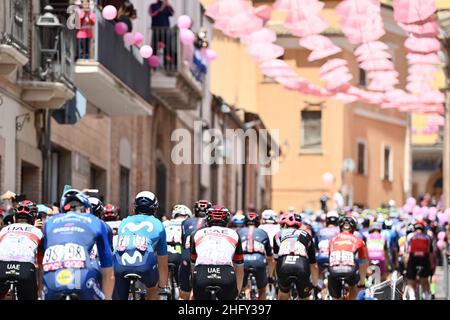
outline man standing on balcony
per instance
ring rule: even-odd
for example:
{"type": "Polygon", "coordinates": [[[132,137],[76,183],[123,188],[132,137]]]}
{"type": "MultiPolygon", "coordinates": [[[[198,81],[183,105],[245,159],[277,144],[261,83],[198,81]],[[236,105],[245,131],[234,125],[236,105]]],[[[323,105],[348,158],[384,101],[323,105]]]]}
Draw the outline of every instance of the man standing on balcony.
{"type": "Polygon", "coordinates": [[[168,0],[159,0],[155,3],[150,5],[149,13],[152,18],[152,45],[157,55],[161,57],[164,62],[172,60],[175,56],[171,47],[172,32],[170,29],[170,23],[169,18],[174,15],[174,8],[170,5],[168,0]]]}

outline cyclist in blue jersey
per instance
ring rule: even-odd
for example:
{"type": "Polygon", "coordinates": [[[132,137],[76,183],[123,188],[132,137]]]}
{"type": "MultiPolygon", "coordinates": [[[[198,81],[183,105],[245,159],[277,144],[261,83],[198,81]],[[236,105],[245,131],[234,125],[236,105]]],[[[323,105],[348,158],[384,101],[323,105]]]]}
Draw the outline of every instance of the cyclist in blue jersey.
{"type": "Polygon", "coordinates": [[[191,280],[192,276],[191,271],[191,261],[190,240],[190,236],[197,230],[206,226],[206,223],[204,218],[208,209],[212,207],[211,202],[204,200],[200,200],[194,203],[194,217],[189,218],[182,222],[182,245],[183,249],[182,254],[182,262],[180,266],[179,272],[180,292],[180,298],[184,300],[189,300],[191,293],[192,289],[191,280]]]}
{"type": "Polygon", "coordinates": [[[45,225],[44,236],[43,281],[43,289],[46,300],[60,299],[73,295],[82,300],[111,300],[114,283],[114,272],[112,266],[112,254],[105,225],[96,217],[90,213],[92,208],[88,198],[80,191],[73,188],[64,192],[61,201],[61,213],[51,217],[45,225]],[[95,244],[97,247],[99,260],[101,265],[101,269],[97,268],[90,258],[90,254],[95,244]]]}
{"type": "Polygon", "coordinates": [[[165,229],[161,221],[157,219],[154,215],[157,211],[159,205],[156,197],[152,192],[146,191],[142,191],[136,197],[134,202],[135,210],[135,214],[124,219],[121,223],[118,230],[118,238],[113,258],[114,262],[115,280],[114,299],[123,300],[128,300],[130,285],[130,280],[124,277],[128,274],[136,274],[141,277],[140,281],[147,287],[147,300],[159,300],[157,284],[161,291],[167,292],[168,270],[168,259],[166,235],[165,229]]]}
{"type": "MultiPolygon", "coordinates": [[[[271,276],[274,272],[275,266],[272,249],[268,234],[262,229],[258,228],[260,221],[259,215],[253,212],[250,212],[245,215],[245,227],[237,230],[237,232],[241,239],[244,256],[244,277],[243,288],[246,289],[250,270],[250,268],[254,269],[253,273],[256,280],[258,291],[258,300],[266,300],[266,289],[268,282],[268,272],[271,276]]],[[[250,293],[247,289],[245,293],[248,299],[250,293]]]]}

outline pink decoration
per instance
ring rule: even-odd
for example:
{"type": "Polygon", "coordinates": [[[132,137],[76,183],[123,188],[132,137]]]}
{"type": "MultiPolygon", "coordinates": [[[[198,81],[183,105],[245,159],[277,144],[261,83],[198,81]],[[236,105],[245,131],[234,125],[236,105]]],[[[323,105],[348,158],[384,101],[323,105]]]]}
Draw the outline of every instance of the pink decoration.
{"type": "Polygon", "coordinates": [[[259,44],[254,44],[250,45],[247,49],[247,52],[255,59],[259,62],[262,62],[275,59],[283,55],[284,53],[284,48],[280,46],[270,43],[257,43],[259,44]]]}
{"type": "Polygon", "coordinates": [[[121,36],[125,35],[128,31],[128,26],[123,22],[119,22],[115,24],[114,29],[116,33],[117,34],[121,36]]]}
{"type": "Polygon", "coordinates": [[[403,212],[408,213],[410,213],[412,210],[411,206],[410,206],[407,204],[406,203],[403,207],[403,212]]]}
{"type": "Polygon", "coordinates": [[[433,17],[422,23],[402,24],[404,23],[398,22],[399,26],[408,33],[412,33],[415,35],[434,37],[437,37],[439,33],[439,27],[437,23],[434,18],[435,17],[433,17]]]}
{"type": "Polygon", "coordinates": [[[243,43],[247,44],[264,43],[275,42],[277,38],[277,36],[275,32],[266,28],[263,28],[250,34],[242,37],[241,40],[243,43]]]}
{"type": "Polygon", "coordinates": [[[390,70],[394,70],[394,66],[392,62],[392,61],[385,59],[381,59],[379,60],[371,60],[361,63],[360,67],[363,69],[367,71],[379,71],[390,70]]]}
{"type": "Polygon", "coordinates": [[[185,45],[191,45],[194,43],[195,39],[195,35],[191,30],[187,29],[181,29],[180,32],[180,41],[185,45]]]}
{"type": "Polygon", "coordinates": [[[204,55],[205,59],[209,62],[213,62],[212,61],[216,60],[217,56],[217,54],[214,50],[210,49],[207,49],[204,51],[204,55]]]}
{"type": "Polygon", "coordinates": [[[394,18],[397,22],[406,23],[411,23],[423,21],[430,17],[436,11],[436,7],[435,0],[394,0],[393,4],[394,10],[394,18]]]}
{"type": "Polygon", "coordinates": [[[411,35],[405,42],[405,46],[408,50],[412,52],[425,53],[438,52],[440,49],[440,41],[435,38],[428,38],[426,37],[422,38],[418,38],[411,35]]]}
{"type": "Polygon", "coordinates": [[[256,16],[263,20],[264,24],[265,23],[271,19],[272,12],[273,10],[272,6],[267,5],[263,5],[258,7],[254,10],[256,16]]]}
{"type": "Polygon", "coordinates": [[[417,64],[423,64],[438,65],[442,63],[437,54],[436,53],[422,54],[412,53],[408,53],[407,55],[408,63],[412,65],[417,64]]]}
{"type": "Polygon", "coordinates": [[[319,16],[310,16],[306,18],[299,20],[295,20],[289,17],[285,22],[285,26],[290,30],[292,34],[298,37],[304,37],[308,36],[322,33],[328,27],[328,23],[324,19],[319,16]]]}
{"type": "Polygon", "coordinates": [[[348,64],[346,60],[338,58],[336,58],[330,60],[321,66],[320,71],[320,75],[325,74],[330,72],[338,68],[346,66],[348,64]]]}
{"type": "Polygon", "coordinates": [[[125,45],[130,46],[133,44],[134,40],[134,34],[132,33],[126,33],[123,37],[125,45]]]}
{"type": "Polygon", "coordinates": [[[102,12],[102,15],[105,20],[112,20],[116,18],[117,16],[117,10],[114,6],[110,5],[106,5],[108,6],[105,6],[102,12]]]}
{"type": "Polygon", "coordinates": [[[308,58],[308,61],[313,61],[321,59],[333,55],[342,51],[342,49],[337,46],[328,38],[324,36],[320,35],[313,35],[302,38],[300,41],[300,45],[308,49],[313,51],[308,58]]]}
{"type": "Polygon", "coordinates": [[[374,42],[370,42],[360,45],[355,51],[355,55],[359,56],[360,55],[369,54],[373,52],[377,52],[385,50],[389,50],[389,46],[384,43],[379,41],[372,41],[374,42]]]}
{"type": "Polygon", "coordinates": [[[192,23],[192,21],[190,17],[186,15],[182,15],[178,18],[177,25],[179,29],[189,29],[191,27],[192,23]]]}
{"type": "Polygon", "coordinates": [[[142,43],[144,39],[144,35],[143,34],[139,32],[135,32],[134,35],[134,39],[133,44],[138,46],[142,43]]]}
{"type": "Polygon", "coordinates": [[[148,64],[151,66],[149,67],[155,68],[159,66],[160,64],[160,58],[158,56],[155,55],[151,56],[148,60],[148,64]]]}
{"type": "Polygon", "coordinates": [[[150,58],[152,56],[153,52],[153,51],[152,47],[148,46],[149,45],[145,45],[140,48],[140,55],[144,58],[150,58]]]}
{"type": "Polygon", "coordinates": [[[446,233],[444,231],[440,231],[437,236],[438,240],[444,240],[446,236],[446,233]]]}
{"type": "Polygon", "coordinates": [[[438,240],[437,245],[438,249],[442,251],[443,250],[446,248],[447,244],[444,240],[438,240]]]}
{"type": "Polygon", "coordinates": [[[331,185],[333,183],[334,179],[334,175],[332,173],[328,172],[327,172],[323,174],[322,178],[325,184],[327,185],[331,185]]]}

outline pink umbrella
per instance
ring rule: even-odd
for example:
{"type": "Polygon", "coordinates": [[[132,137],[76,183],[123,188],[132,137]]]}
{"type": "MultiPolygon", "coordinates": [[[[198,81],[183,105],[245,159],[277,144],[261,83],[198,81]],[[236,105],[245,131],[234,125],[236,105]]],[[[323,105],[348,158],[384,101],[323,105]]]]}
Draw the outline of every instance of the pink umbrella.
{"type": "Polygon", "coordinates": [[[336,14],[342,17],[346,17],[358,15],[367,15],[365,16],[380,15],[380,5],[378,1],[366,0],[346,0],[340,2],[336,7],[336,14]]]}
{"type": "Polygon", "coordinates": [[[318,16],[325,4],[317,0],[291,0],[290,3],[290,9],[289,7],[290,16],[291,17],[287,19],[293,19],[293,21],[302,20],[312,16],[318,16]]]}
{"type": "Polygon", "coordinates": [[[245,36],[241,37],[241,41],[246,44],[265,43],[270,42],[274,42],[277,40],[277,36],[275,32],[271,30],[266,28],[263,28],[250,34],[245,36]]]}
{"type": "Polygon", "coordinates": [[[411,65],[408,70],[411,75],[424,75],[436,73],[438,69],[436,66],[432,65],[411,65]]]}
{"type": "Polygon", "coordinates": [[[319,16],[311,16],[302,20],[298,20],[294,21],[294,20],[288,18],[285,22],[285,26],[290,30],[292,34],[298,37],[305,37],[311,35],[319,34],[323,32],[327,28],[329,24],[325,20],[319,16]]]}
{"type": "Polygon", "coordinates": [[[377,52],[384,50],[389,50],[389,46],[384,43],[380,41],[375,41],[371,42],[365,43],[359,46],[355,51],[355,55],[361,55],[369,53],[369,54],[374,51],[379,51],[377,52]]]}
{"type": "Polygon", "coordinates": [[[328,38],[324,36],[320,35],[312,35],[304,38],[299,41],[300,45],[308,49],[313,51],[308,58],[308,61],[313,61],[321,59],[338,53],[343,50],[337,46],[328,38]]]}
{"type": "Polygon", "coordinates": [[[416,93],[418,93],[430,90],[432,88],[428,84],[420,82],[411,82],[406,85],[406,89],[411,92],[416,93]]]}
{"type": "Polygon", "coordinates": [[[263,27],[263,23],[261,19],[257,17],[252,13],[241,12],[234,16],[227,19],[221,19],[216,22],[216,28],[220,29],[227,35],[233,38],[241,36],[246,35],[259,30],[263,27]]]}
{"type": "Polygon", "coordinates": [[[397,71],[393,70],[391,71],[371,71],[367,73],[367,77],[370,79],[385,79],[396,78],[400,75],[399,74],[397,71]]]}
{"type": "Polygon", "coordinates": [[[280,46],[276,45],[272,43],[255,43],[257,44],[252,44],[247,47],[247,52],[255,59],[259,62],[261,62],[275,59],[278,57],[282,56],[284,53],[284,48],[280,46]]]}
{"type": "Polygon", "coordinates": [[[273,8],[277,10],[290,10],[292,5],[291,0],[278,0],[273,4],[273,8]]]}
{"type": "Polygon", "coordinates": [[[366,61],[360,64],[361,68],[367,71],[377,71],[390,70],[394,70],[394,66],[392,62],[392,61],[385,59],[381,59],[379,60],[374,60],[366,61]]]}
{"type": "Polygon", "coordinates": [[[435,17],[432,17],[425,22],[421,23],[403,24],[405,23],[398,22],[398,25],[404,30],[409,33],[412,33],[416,35],[433,37],[437,37],[439,33],[439,27],[437,23],[434,18],[435,17]]]}
{"type": "Polygon", "coordinates": [[[369,60],[388,59],[391,59],[392,57],[390,53],[385,51],[375,51],[374,49],[374,51],[357,56],[357,61],[360,62],[366,61],[369,60]]]}
{"type": "Polygon", "coordinates": [[[428,64],[437,65],[442,63],[442,61],[441,61],[436,53],[422,54],[412,53],[408,53],[407,55],[408,63],[411,64],[428,64]]]}
{"type": "Polygon", "coordinates": [[[437,104],[444,103],[445,101],[445,96],[442,92],[435,90],[431,91],[421,92],[423,93],[419,96],[419,100],[422,102],[432,104],[437,104]]]}
{"type": "Polygon", "coordinates": [[[345,104],[349,104],[357,101],[358,99],[358,97],[357,96],[344,93],[338,92],[335,96],[336,99],[344,103],[345,104]]]}
{"type": "Polygon", "coordinates": [[[224,18],[231,17],[235,15],[243,12],[247,12],[247,13],[252,11],[252,7],[246,2],[241,0],[216,0],[206,9],[205,15],[210,17],[215,20],[223,19],[224,18]]]}
{"type": "Polygon", "coordinates": [[[423,53],[427,53],[436,52],[440,50],[440,41],[435,38],[423,37],[425,38],[419,38],[412,36],[410,36],[405,42],[405,46],[409,51],[414,52],[423,53]]]}
{"type": "Polygon", "coordinates": [[[334,81],[335,78],[343,77],[349,74],[350,74],[347,67],[343,66],[345,67],[340,67],[333,70],[320,76],[321,80],[325,81],[326,82],[330,82],[334,81]]]}
{"type": "Polygon", "coordinates": [[[266,61],[260,64],[260,68],[263,70],[278,69],[290,69],[290,66],[283,60],[278,59],[274,59],[272,60],[266,61]]]}
{"type": "Polygon", "coordinates": [[[346,67],[348,63],[347,62],[346,60],[338,58],[334,58],[336,59],[332,59],[327,62],[320,67],[320,74],[325,74],[330,72],[331,71],[340,67],[346,67]]]}
{"type": "Polygon", "coordinates": [[[394,18],[397,22],[406,23],[412,23],[426,20],[428,18],[436,12],[436,7],[435,0],[394,0],[393,4],[394,10],[394,18]]]}
{"type": "Polygon", "coordinates": [[[257,7],[254,12],[256,16],[263,20],[264,24],[265,23],[271,19],[272,12],[273,10],[272,6],[267,5],[264,5],[257,7]]]}
{"type": "Polygon", "coordinates": [[[368,90],[372,91],[376,91],[383,92],[388,91],[394,89],[394,85],[392,84],[380,81],[372,81],[367,87],[368,90]]]}
{"type": "Polygon", "coordinates": [[[326,89],[330,91],[336,91],[345,92],[350,86],[349,82],[352,80],[353,76],[350,74],[343,74],[338,77],[334,77],[330,79],[326,82],[326,89]]]}

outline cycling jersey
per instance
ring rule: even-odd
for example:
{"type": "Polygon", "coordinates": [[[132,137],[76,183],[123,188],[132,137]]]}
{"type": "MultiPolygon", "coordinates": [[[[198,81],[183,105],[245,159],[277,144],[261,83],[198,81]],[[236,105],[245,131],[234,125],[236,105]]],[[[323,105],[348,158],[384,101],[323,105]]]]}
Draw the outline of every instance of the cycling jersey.
{"type": "MultiPolygon", "coordinates": [[[[90,254],[90,257],[92,261],[94,266],[96,266],[99,270],[101,267],[101,265],[98,256],[97,246],[94,244],[93,248],[90,254]]],[[[103,221],[101,222],[105,224],[105,227],[107,231],[109,244],[112,251],[113,251],[114,246],[113,245],[113,232],[111,228],[106,222],[103,221]]]]}
{"type": "Polygon", "coordinates": [[[59,214],[50,218],[45,225],[44,236],[44,247],[45,251],[42,264],[44,272],[43,280],[45,297],[47,299],[58,299],[59,293],[77,293],[82,300],[105,299],[104,294],[101,292],[99,283],[101,279],[101,273],[95,265],[95,261],[91,261],[90,254],[95,243],[97,247],[98,257],[102,268],[112,267],[112,252],[109,243],[106,227],[104,223],[98,218],[93,215],[85,213],[80,213],[70,212],[63,214],[59,214]]]}
{"type": "Polygon", "coordinates": [[[307,231],[299,229],[289,228],[285,228],[280,231],[275,235],[273,251],[274,251],[274,257],[276,258],[284,256],[300,256],[308,259],[310,263],[316,263],[315,249],[313,244],[311,235],[307,231]]]}
{"type": "Polygon", "coordinates": [[[362,239],[353,234],[346,232],[341,232],[330,240],[329,249],[330,247],[330,266],[346,265],[353,266],[356,264],[364,263],[367,258],[367,254],[365,245],[362,239]]]}
{"type": "Polygon", "coordinates": [[[43,234],[41,230],[29,224],[21,223],[14,223],[3,228],[0,232],[0,261],[8,261],[32,263],[36,265],[41,263],[43,254],[42,249],[43,241],[42,243],[43,234]]]}
{"type": "Polygon", "coordinates": [[[241,240],[237,232],[229,228],[215,226],[198,229],[191,237],[190,242],[191,240],[191,260],[196,266],[201,265],[242,265],[244,262],[241,240]]]}
{"type": "Polygon", "coordinates": [[[339,227],[333,226],[329,226],[331,227],[326,227],[322,229],[320,229],[316,236],[316,247],[318,251],[317,252],[317,261],[319,264],[328,263],[329,261],[329,243],[330,239],[337,235],[340,231],[339,227]]]}
{"type": "Polygon", "coordinates": [[[415,257],[427,257],[433,251],[431,238],[426,234],[418,232],[413,232],[408,235],[406,239],[406,252],[415,257]]]}
{"type": "Polygon", "coordinates": [[[268,256],[272,256],[272,248],[270,245],[269,237],[265,231],[261,229],[254,226],[250,226],[243,228],[239,229],[237,232],[241,238],[243,250],[244,254],[259,254],[263,256],[267,255],[268,256]]]}
{"type": "Polygon", "coordinates": [[[118,231],[118,229],[122,221],[120,220],[116,220],[118,221],[106,221],[105,223],[111,228],[112,232],[112,246],[113,250],[115,250],[117,243],[118,235],[117,237],[118,231]]]}
{"type": "Polygon", "coordinates": [[[275,234],[279,232],[281,229],[280,225],[276,223],[277,224],[271,224],[265,223],[267,224],[262,224],[257,228],[264,230],[267,234],[268,235],[271,247],[273,247],[273,241],[275,234]]]}
{"type": "Polygon", "coordinates": [[[187,219],[182,222],[182,243],[184,248],[189,249],[191,241],[190,240],[190,236],[199,229],[204,227],[206,226],[205,219],[197,217],[193,217],[187,219]]]}
{"type": "Polygon", "coordinates": [[[182,252],[182,224],[184,220],[174,219],[170,220],[166,220],[163,224],[165,228],[168,247],[168,252],[170,253],[177,254],[181,254],[182,252]]]}
{"type": "Polygon", "coordinates": [[[371,260],[385,261],[385,258],[386,240],[382,234],[374,232],[368,235],[366,243],[368,254],[368,258],[371,260]]]}

